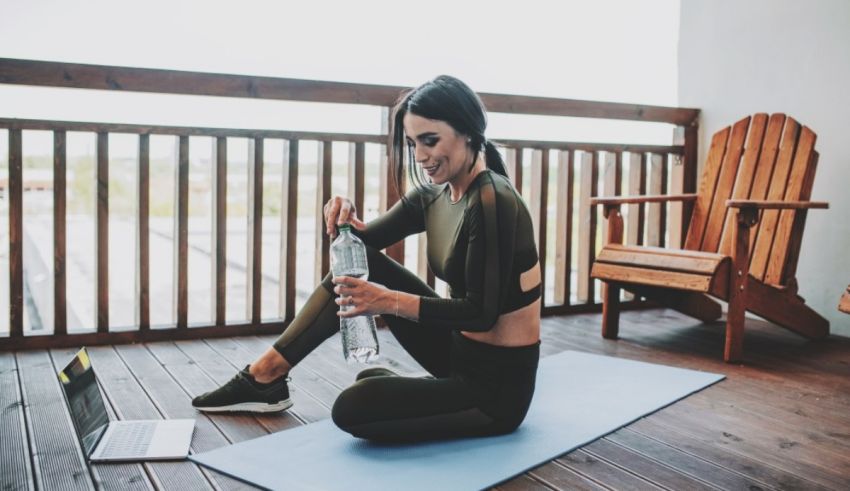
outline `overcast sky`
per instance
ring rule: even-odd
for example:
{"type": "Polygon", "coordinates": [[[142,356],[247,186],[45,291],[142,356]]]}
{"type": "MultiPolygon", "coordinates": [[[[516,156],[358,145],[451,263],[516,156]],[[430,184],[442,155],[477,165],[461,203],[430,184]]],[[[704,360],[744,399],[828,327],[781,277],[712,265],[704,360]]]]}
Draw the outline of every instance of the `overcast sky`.
{"type": "MultiPolygon", "coordinates": [[[[106,1],[0,0],[0,57],[190,70],[413,86],[442,73],[454,74],[479,91],[666,105],[676,105],[676,58],[679,0],[643,0],[476,2],[434,0],[417,2],[389,1],[280,1],[202,2],[151,0],[143,2],[106,1]]],[[[0,113],[4,116],[57,119],[364,132],[378,131],[380,120],[374,108],[344,108],[279,102],[98,92],[0,86],[0,113]]],[[[601,132],[615,128],[628,134],[631,141],[670,141],[668,126],[641,131],[624,123],[572,122],[542,117],[491,117],[490,136],[565,140],[602,139],[601,132]]]]}

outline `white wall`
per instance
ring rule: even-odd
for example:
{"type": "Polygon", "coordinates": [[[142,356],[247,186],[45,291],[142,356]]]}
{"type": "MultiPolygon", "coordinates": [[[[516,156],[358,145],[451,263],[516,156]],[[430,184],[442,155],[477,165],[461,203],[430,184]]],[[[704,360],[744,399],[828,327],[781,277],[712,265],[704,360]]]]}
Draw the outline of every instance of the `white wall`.
{"type": "Polygon", "coordinates": [[[809,211],[797,275],[802,295],[813,308],[830,320],[832,333],[850,336],[850,316],[836,311],[840,295],[850,282],[850,0],[682,0],[679,51],[679,106],[701,108],[700,162],[705,158],[706,144],[712,133],[745,115],[757,112],[784,112],[811,128],[819,136],[816,145],[820,158],[811,199],[830,201],[830,209],[809,211]]]}

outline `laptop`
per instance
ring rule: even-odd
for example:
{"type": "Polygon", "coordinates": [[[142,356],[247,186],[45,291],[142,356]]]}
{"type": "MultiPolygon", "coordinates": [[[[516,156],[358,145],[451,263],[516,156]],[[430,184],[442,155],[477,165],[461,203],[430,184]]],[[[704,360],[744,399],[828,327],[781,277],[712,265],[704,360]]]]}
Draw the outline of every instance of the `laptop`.
{"type": "Polygon", "coordinates": [[[69,410],[82,448],[88,460],[93,462],[167,460],[183,459],[187,457],[195,423],[194,419],[118,421],[110,422],[103,397],[99,389],[91,362],[85,348],[82,348],[65,368],[58,375],[69,410]]]}

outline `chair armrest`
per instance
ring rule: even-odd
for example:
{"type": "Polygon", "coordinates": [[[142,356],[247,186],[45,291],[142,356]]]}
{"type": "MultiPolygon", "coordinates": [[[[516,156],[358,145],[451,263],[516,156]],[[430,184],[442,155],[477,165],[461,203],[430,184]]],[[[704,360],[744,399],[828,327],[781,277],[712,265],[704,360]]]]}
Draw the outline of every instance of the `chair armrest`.
{"type": "Polygon", "coordinates": [[[626,204],[652,203],[674,201],[692,201],[696,200],[697,194],[680,194],[678,195],[656,195],[634,196],[595,197],[590,199],[590,205],[597,205],[612,206],[626,204]]]}
{"type": "Polygon", "coordinates": [[[825,209],[829,208],[829,202],[797,201],[763,200],[730,199],[726,201],[727,207],[738,208],[765,209],[825,209]]]}

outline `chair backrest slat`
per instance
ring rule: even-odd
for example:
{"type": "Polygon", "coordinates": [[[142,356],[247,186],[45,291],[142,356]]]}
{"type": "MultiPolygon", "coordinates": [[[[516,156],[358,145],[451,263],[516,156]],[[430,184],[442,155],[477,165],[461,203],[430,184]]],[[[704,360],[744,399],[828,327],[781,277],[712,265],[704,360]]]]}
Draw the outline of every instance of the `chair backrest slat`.
{"type": "MultiPolygon", "coordinates": [[[[724,203],[730,198],[741,199],[798,201],[809,199],[814,178],[817,156],[814,147],[816,136],[808,127],[802,127],[793,119],[781,114],[755,114],[719,131],[713,137],[684,248],[731,255],[733,218],[724,203]]],[[[775,285],[786,285],[794,277],[805,218],[806,210],[764,210],[758,224],[751,232],[751,251],[750,274],[758,280],[775,285]]]]}
{"type": "MultiPolygon", "coordinates": [[[[786,186],[799,136],[799,124],[792,118],[788,117],[786,120],[778,155],[772,174],[765,199],[770,200],[784,200],[786,186]]],[[[778,210],[765,210],[760,219],[756,236],[756,241],[750,261],[750,274],[758,280],[763,281],[774,238],[779,215],[778,210]]]]}
{"type": "Polygon", "coordinates": [[[750,124],[751,118],[747,117],[735,123],[732,127],[732,131],[720,171],[715,189],[703,239],[700,249],[705,251],[717,252],[727,212],[726,202],[731,196],[748,131],[750,124]]]}
{"type": "MultiPolygon", "coordinates": [[[[802,127],[796,153],[786,187],[784,200],[789,201],[809,200],[813,180],[814,162],[813,154],[816,136],[808,127],[802,127]]],[[[773,245],[769,258],[764,280],[767,284],[782,284],[785,267],[789,263],[788,256],[790,243],[802,234],[802,227],[796,232],[794,225],[796,216],[806,214],[805,210],[782,210],[779,215],[779,220],[773,245]]]]}
{"type": "Polygon", "coordinates": [[[714,192],[727,144],[731,128],[727,126],[713,135],[705,166],[698,190],[698,197],[694,204],[691,220],[683,249],[699,250],[701,245],[714,192]]]}

